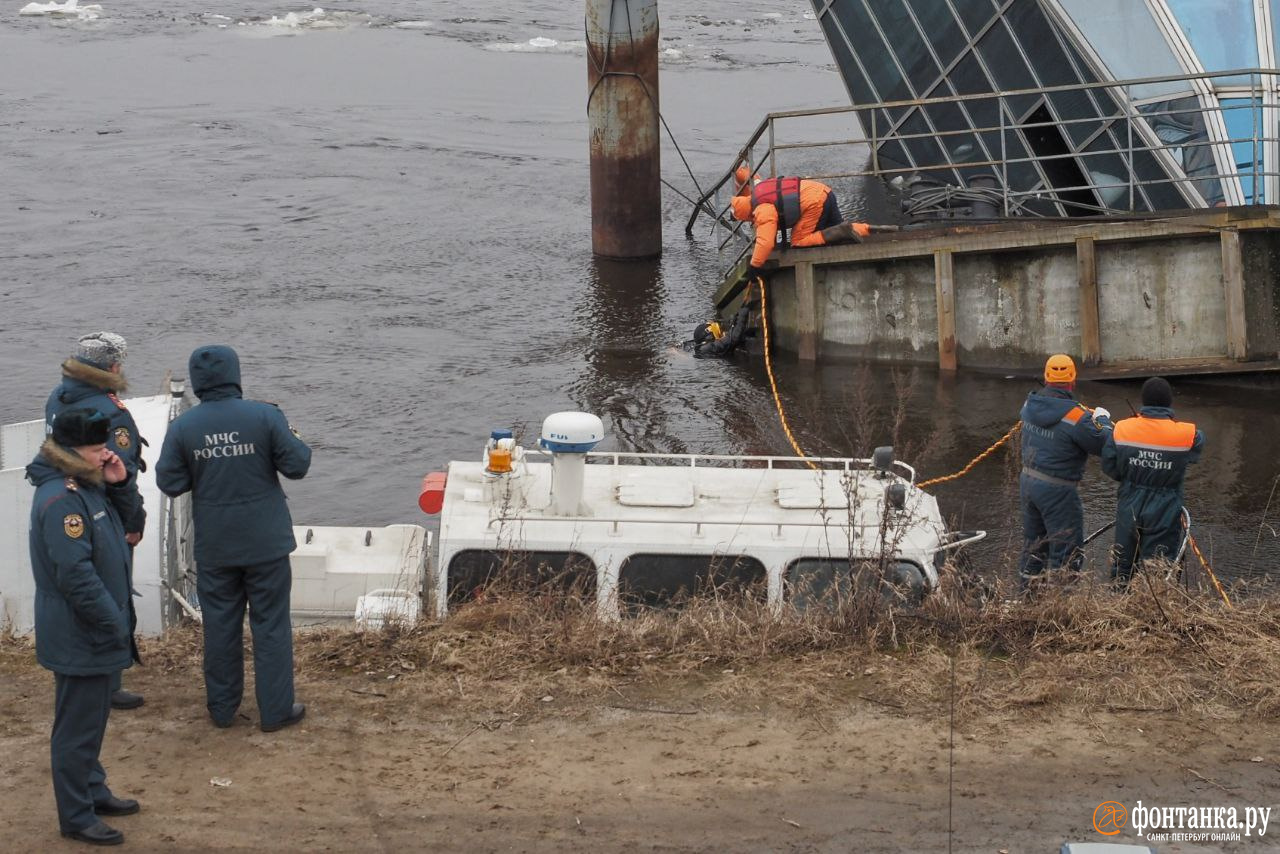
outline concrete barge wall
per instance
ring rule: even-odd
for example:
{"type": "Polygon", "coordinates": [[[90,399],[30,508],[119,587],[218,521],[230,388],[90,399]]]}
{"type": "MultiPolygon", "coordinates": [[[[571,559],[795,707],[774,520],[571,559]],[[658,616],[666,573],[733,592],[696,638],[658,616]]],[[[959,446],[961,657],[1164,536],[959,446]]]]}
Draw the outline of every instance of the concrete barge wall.
{"type": "Polygon", "coordinates": [[[1038,368],[1047,352],[1069,352],[1098,375],[1155,372],[1233,372],[1280,368],[1280,208],[1248,207],[1135,221],[1095,220],[1077,224],[1027,222],[909,231],[859,244],[782,252],[770,283],[770,324],[776,346],[810,360],[855,360],[996,370],[1038,368]]]}

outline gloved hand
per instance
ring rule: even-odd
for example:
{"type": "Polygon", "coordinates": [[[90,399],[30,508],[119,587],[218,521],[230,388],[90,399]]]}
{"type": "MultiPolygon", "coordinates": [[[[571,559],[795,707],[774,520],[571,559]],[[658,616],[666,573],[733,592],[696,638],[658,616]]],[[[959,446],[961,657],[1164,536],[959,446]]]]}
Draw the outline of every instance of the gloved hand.
{"type": "Polygon", "coordinates": [[[746,277],[748,282],[754,282],[757,278],[766,276],[765,270],[761,267],[750,265],[747,270],[746,277]]]}
{"type": "Polygon", "coordinates": [[[1095,422],[1101,419],[1110,419],[1110,414],[1108,410],[1100,406],[1093,409],[1093,418],[1095,422]]]}

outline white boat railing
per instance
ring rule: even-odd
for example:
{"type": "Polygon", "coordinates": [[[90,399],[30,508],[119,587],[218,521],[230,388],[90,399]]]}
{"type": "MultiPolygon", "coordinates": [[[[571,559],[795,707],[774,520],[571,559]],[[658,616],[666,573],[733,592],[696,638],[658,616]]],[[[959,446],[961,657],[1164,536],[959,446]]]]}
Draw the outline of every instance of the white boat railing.
{"type": "MultiPolygon", "coordinates": [[[[604,451],[592,451],[585,454],[589,461],[599,462],[607,460],[614,466],[622,465],[622,460],[664,461],[679,461],[694,469],[702,462],[763,462],[766,469],[772,469],[786,463],[788,470],[813,465],[829,470],[842,471],[878,471],[872,459],[866,458],[776,456],[764,455],[729,455],[604,451]]],[[[892,466],[904,472],[909,483],[915,484],[916,470],[908,464],[894,459],[892,466]]],[[[554,454],[541,448],[526,448],[525,453],[551,458],[554,454]]]]}

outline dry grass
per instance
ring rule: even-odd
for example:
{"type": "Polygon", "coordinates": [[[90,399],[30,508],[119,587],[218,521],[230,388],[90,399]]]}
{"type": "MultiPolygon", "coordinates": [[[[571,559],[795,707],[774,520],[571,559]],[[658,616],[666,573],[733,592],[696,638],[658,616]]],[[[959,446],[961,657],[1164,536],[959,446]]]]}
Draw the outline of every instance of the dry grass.
{"type": "Polygon", "coordinates": [[[888,607],[875,595],[856,596],[832,609],[776,615],[755,599],[700,597],[676,611],[651,611],[615,624],[597,620],[592,600],[533,592],[502,594],[462,608],[443,623],[376,632],[322,631],[300,638],[298,654],[304,667],[370,671],[392,666],[415,672],[465,676],[469,681],[505,685],[514,702],[569,683],[582,695],[604,694],[620,682],[634,684],[678,677],[736,675],[717,691],[801,704],[820,695],[857,695],[883,705],[923,711],[944,709],[952,697],[951,663],[955,659],[955,702],[962,715],[1053,705],[1269,716],[1280,712],[1280,602],[1273,594],[1244,597],[1230,610],[1211,594],[1192,593],[1154,573],[1138,576],[1126,595],[1089,581],[1045,589],[1032,599],[1009,600],[1000,595],[976,596],[947,574],[942,591],[917,607],[888,607]]]}
{"type": "MultiPolygon", "coordinates": [[[[1212,594],[1189,592],[1154,573],[1137,576],[1128,594],[1087,581],[1045,589],[1029,600],[976,595],[946,573],[942,590],[918,607],[887,606],[875,595],[857,596],[832,609],[776,615],[755,598],[701,596],[677,610],[645,612],[620,622],[601,622],[591,599],[551,591],[489,592],[484,601],[460,607],[444,622],[363,632],[347,628],[315,629],[298,634],[294,651],[303,678],[356,674],[420,682],[426,693],[508,710],[550,694],[600,701],[678,680],[700,688],[702,700],[748,700],[806,708],[855,698],[913,713],[941,714],[954,698],[958,715],[966,716],[1072,706],[1090,709],[1190,712],[1208,717],[1270,717],[1280,712],[1280,596],[1262,593],[1240,597],[1231,610],[1212,594]]],[[[199,631],[190,628],[144,644],[148,668],[199,673],[199,631]]],[[[0,671],[31,664],[29,640],[0,639],[0,671]]]]}

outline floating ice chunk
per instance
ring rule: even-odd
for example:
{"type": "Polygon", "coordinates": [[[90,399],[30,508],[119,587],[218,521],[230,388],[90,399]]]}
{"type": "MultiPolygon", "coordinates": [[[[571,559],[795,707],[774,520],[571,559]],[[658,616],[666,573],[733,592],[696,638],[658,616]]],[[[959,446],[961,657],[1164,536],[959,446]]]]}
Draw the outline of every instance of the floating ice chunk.
{"type": "Polygon", "coordinates": [[[423,29],[428,29],[436,26],[432,21],[422,20],[407,20],[405,21],[398,21],[391,25],[395,28],[416,30],[423,29]]]}
{"type": "Polygon", "coordinates": [[[816,14],[812,9],[804,11],[803,16],[805,20],[816,20],[816,14]]]}
{"type": "Polygon", "coordinates": [[[684,54],[681,50],[674,48],[667,48],[663,50],[661,55],[665,58],[671,60],[676,60],[684,58],[684,54]]]}
{"type": "Polygon", "coordinates": [[[294,29],[319,23],[326,13],[322,8],[316,7],[311,12],[303,13],[287,12],[283,18],[274,15],[269,19],[263,22],[265,26],[270,26],[294,29]]]}
{"type": "Polygon", "coordinates": [[[784,16],[780,13],[773,12],[769,13],[765,13],[760,17],[767,19],[775,19],[779,20],[784,16]]]}
{"type": "Polygon", "coordinates": [[[22,16],[38,16],[45,15],[61,17],[74,17],[80,20],[95,20],[101,15],[102,7],[98,4],[78,5],[78,0],[67,0],[63,3],[53,2],[42,3],[32,2],[21,8],[18,14],[22,16]]]}
{"type": "Polygon", "coordinates": [[[503,42],[486,45],[487,49],[500,52],[533,52],[556,53],[575,53],[585,50],[585,41],[571,41],[561,42],[554,39],[542,37],[535,37],[526,42],[511,43],[503,42]]]}

